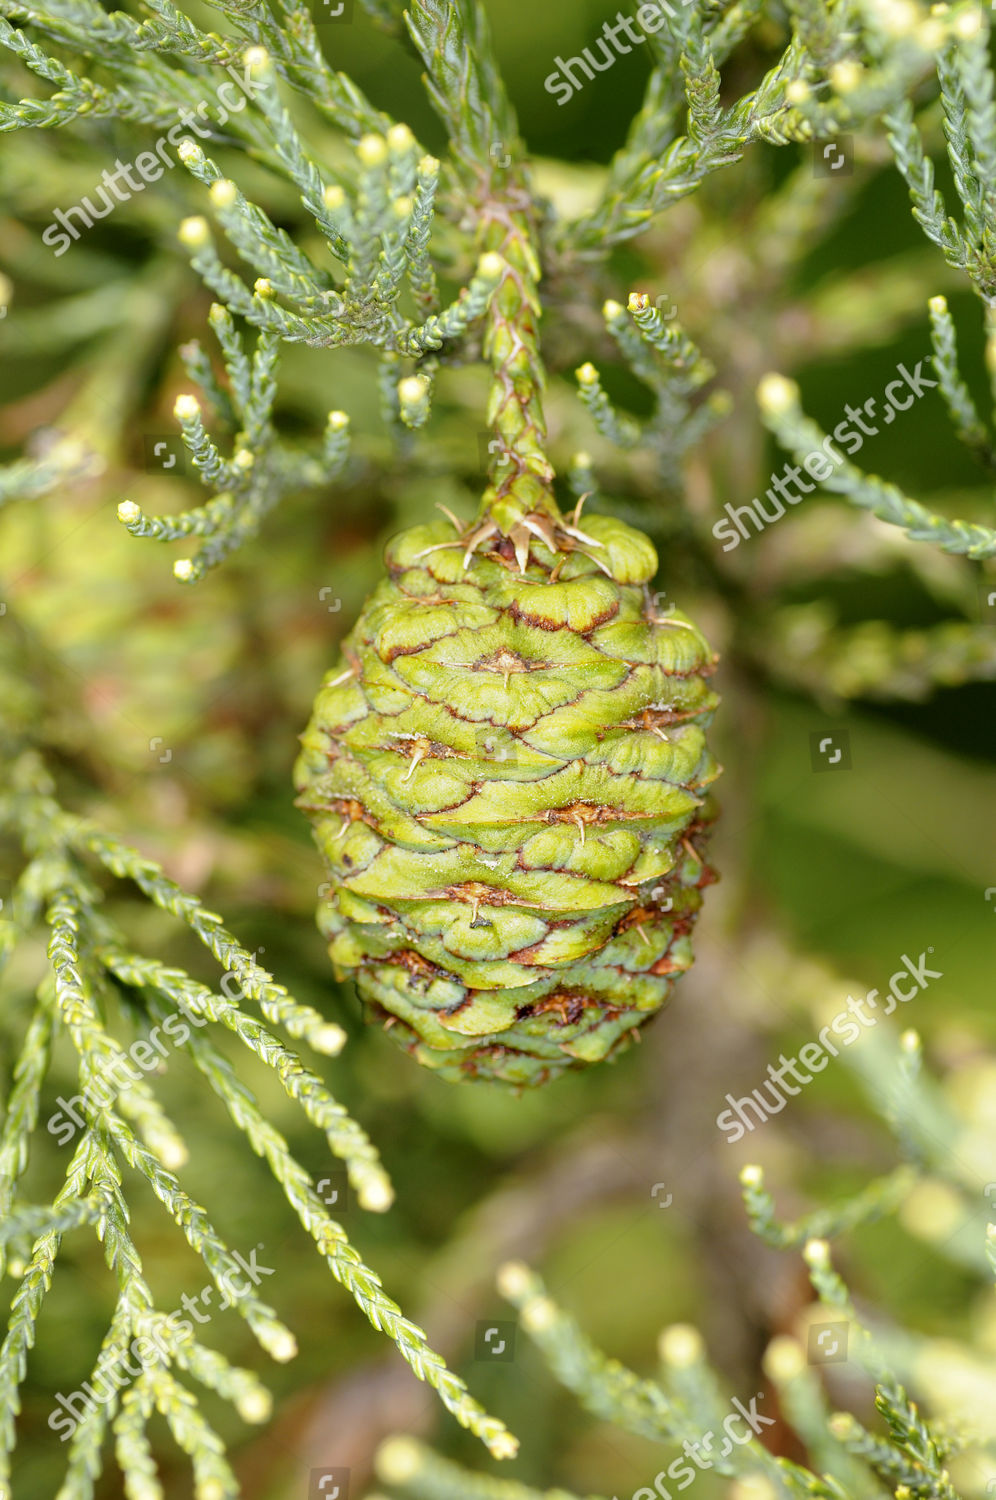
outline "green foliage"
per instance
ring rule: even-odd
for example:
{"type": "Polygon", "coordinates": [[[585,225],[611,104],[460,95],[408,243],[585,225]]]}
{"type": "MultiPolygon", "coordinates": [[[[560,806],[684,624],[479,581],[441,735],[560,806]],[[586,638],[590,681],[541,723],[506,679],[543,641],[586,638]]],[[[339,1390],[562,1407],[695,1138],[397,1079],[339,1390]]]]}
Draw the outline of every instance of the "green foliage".
{"type": "MultiPolygon", "coordinates": [[[[870,1434],[850,1412],[831,1413],[800,1341],[784,1334],[770,1342],[763,1363],[783,1414],[821,1467],[821,1473],[771,1453],[755,1434],[712,1447],[731,1409],[719,1375],[709,1366],[699,1334],[685,1324],[665,1329],[660,1338],[661,1375],[646,1379],[605,1355],[584,1335],[575,1319],[551,1301],[540,1278],[521,1263],[509,1263],[499,1271],[498,1288],[518,1311],[522,1326],[556,1377],[595,1418],[681,1451],[696,1463],[665,1464],[645,1488],[648,1495],[691,1472],[711,1469],[743,1481],[732,1493],[745,1500],[773,1500],[777,1497],[881,1497],[891,1492],[924,1500],[959,1500],[945,1464],[951,1455],[973,1443],[968,1429],[957,1436],[929,1423],[910,1399],[887,1352],[888,1330],[872,1331],[857,1310],[844,1280],[832,1266],[828,1241],[895,1210],[908,1197],[920,1174],[910,1163],[833,1208],[818,1210],[796,1224],[780,1221],[760,1167],[748,1164],[740,1173],[745,1206],[755,1233],[779,1250],[801,1250],[819,1306],[834,1318],[834,1337],[848,1337],[849,1358],[864,1368],[874,1381],[874,1404],[885,1425],[882,1437],[870,1434]]],[[[460,1494],[486,1500],[535,1500],[540,1492],[523,1484],[476,1475],[445,1462],[409,1438],[388,1439],[377,1456],[378,1478],[401,1500],[447,1500],[460,1494]]],[[[938,1147],[958,1129],[949,1117],[937,1134],[936,1105],[921,1074],[919,1038],[909,1031],[901,1038],[889,1065],[899,1084],[891,1123],[910,1142],[902,1123],[930,1120],[933,1151],[950,1175],[951,1153],[938,1147]]],[[[544,1500],[579,1500],[570,1491],[543,1491],[544,1500]]],[[[882,1085],[884,1069],[875,1070],[876,1092],[882,1085]]],[[[996,1238],[996,1226],[989,1225],[987,1246],[996,1238]]],[[[761,1406],[761,1422],[775,1425],[761,1406]]],[[[821,1325],[810,1325],[810,1341],[821,1325]]]]}
{"type": "MultiPolygon", "coordinates": [[[[0,1259],[14,1288],[0,1364],[0,1497],[10,1492],[14,1438],[50,1408],[22,1397],[56,1265],[87,1301],[71,1252],[94,1230],[118,1297],[92,1372],[114,1392],[73,1434],[59,1500],[92,1496],[110,1443],[132,1500],[164,1495],[157,1413],[191,1463],[197,1500],[238,1493],[223,1423],[201,1411],[187,1380],[258,1423],[270,1406],[257,1375],[159,1312],[136,1187],[157,1199],[221,1292],[236,1268],[221,1185],[213,1218],[181,1184],[188,1139],[211,1151],[212,1106],[192,1094],[183,1134],[145,1077],[85,1114],[67,1166],[38,1127],[67,1075],[84,1091],[173,1014],[192,1022],[178,1045],[259,1157],[332,1273],[462,1424],[503,1457],[516,1445],[387,1295],[315,1190],[322,1168],[285,1106],[344,1163],[362,1207],[386,1209],[391,1189],[357,1108],[434,1149],[424,1180],[447,1218],[482,1186],[496,1162],[512,1172],[518,1145],[573,1151],[558,1110],[628,1119],[634,1071],[513,1114],[423,1093],[357,1038],[339,1098],[278,1034],[328,1056],[345,1043],[303,936],[319,875],[283,817],[292,740],[328,652],[324,635],[286,602],[325,581],[330,551],[347,614],[377,577],[376,546],[385,523],[425,523],[433,503],[480,500],[511,531],[528,505],[552,504],[559,470],[575,500],[605,487],[665,553],[663,592],[701,599],[731,660],[730,826],[752,830],[763,791],[743,792],[748,760],[770,757],[755,728],[785,685],[805,696],[808,727],[843,700],[912,701],[993,678],[993,628],[975,617],[996,535],[967,467],[926,501],[848,461],[819,485],[831,501],[722,556],[712,526],[764,471],[749,395],[769,365],[800,374],[762,382],[761,419],[799,462],[826,443],[839,391],[813,392],[824,422],[807,417],[813,364],[845,360],[850,382],[916,327],[956,437],[989,480],[994,446],[976,358],[980,339],[996,405],[996,116],[987,13],[974,6],[741,1],[685,6],[646,40],[647,76],[625,138],[605,169],[528,161],[488,21],[478,0],[363,0],[363,47],[396,49],[361,88],[300,0],[231,0],[187,13],[165,0],[109,11],[95,0],[0,0],[5,191],[0,308],[6,368],[24,367],[36,407],[13,406],[0,482],[9,564],[3,607],[3,855],[13,878],[0,926],[5,973],[0,1259]],[[178,156],[161,182],[118,202],[108,230],[50,257],[38,238],[56,203],[78,203],[112,160],[152,146],[157,132],[178,156]],[[281,954],[317,1003],[297,1003],[188,889],[215,860],[226,901],[256,889],[255,923],[274,905],[292,935],[281,954]],[[849,264],[845,223],[890,152],[930,250],[892,254],[899,216],[875,204],[862,221],[896,232],[879,264],[849,264]],[[144,433],[165,433],[171,411],[201,490],[137,470],[117,489],[144,433]],[[401,124],[374,99],[394,99],[394,65],[409,40],[443,131],[438,159],[421,145],[440,130],[427,114],[401,124]],[[162,715],[194,768],[170,801],[142,758],[162,715]],[[153,844],[179,863],[176,808],[191,809],[193,878],[177,883],[130,844],[153,844]],[[816,176],[808,156],[843,131],[856,135],[855,177],[816,176]],[[158,589],[158,554],[131,539],[184,544],[173,577],[203,584],[174,603],[158,589]],[[236,1047],[265,1071],[258,1098],[235,1070],[236,1047]],[[155,1350],[132,1381],[120,1358],[139,1337],[155,1350]],[[207,949],[230,984],[207,983],[187,941],[207,949]],[[956,300],[963,281],[984,306],[981,335],[956,300]],[[487,486],[466,455],[488,427],[487,486]],[[218,90],[237,76],[245,106],[221,109],[218,90]],[[318,499],[332,489],[334,545],[318,499]],[[213,702],[236,682],[231,721],[213,702]],[[904,600],[887,619],[886,576],[904,600]],[[829,234],[829,263],[806,259],[829,234]]],[[[856,1308],[819,1242],[899,1213],[930,1251],[931,1294],[996,1272],[996,1231],[940,1247],[919,1192],[968,1215],[988,1180],[976,1141],[918,1069],[919,1042],[904,1040],[901,1065],[870,1035],[853,1063],[910,1161],[835,1202],[782,1221],[757,1169],[742,1179],[750,1224],[770,1248],[806,1251],[815,1296],[853,1331],[876,1388],[857,1416],[835,1414],[793,1331],[769,1341],[764,1373],[806,1456],[798,1462],[755,1441],[735,1450],[734,1495],[937,1496],[959,1493],[982,1494],[987,1435],[952,1434],[906,1393],[930,1385],[937,1346],[856,1308]]],[[[689,1328],[666,1332],[660,1379],[615,1363],[520,1265],[501,1282],[550,1368],[593,1417],[655,1442],[695,1441],[727,1412],[728,1366],[713,1371],[689,1328]]],[[[922,761],[863,719],[864,744],[931,824],[931,865],[918,865],[884,795],[849,823],[842,884],[922,878],[942,908],[946,879],[973,893],[986,879],[964,833],[947,848],[957,797],[935,798],[939,773],[977,793],[963,761],[922,761]]],[[[724,870],[745,927],[778,944],[762,905],[801,832],[833,862],[839,809],[830,795],[784,811],[797,769],[777,759],[763,860],[728,845],[724,870]]],[[[382,1452],[381,1481],[401,1494],[527,1500],[540,1490],[482,1475],[403,1438],[382,1452]]],[[[765,946],[744,950],[751,975],[772,963],[771,992],[795,1024],[812,974],[796,952],[780,967],[765,946]]],[[[233,1300],[254,1339],[280,1362],[295,1336],[254,1291],[233,1300]]],[[[785,907],[815,929],[833,893],[806,864],[785,907]]],[[[724,971],[722,1022],[741,1018],[742,975],[724,971]]],[[[482,1245],[472,1238],[440,1278],[457,1289],[482,1245]]],[[[394,1264],[429,1256],[412,1226],[394,1264]]]]}

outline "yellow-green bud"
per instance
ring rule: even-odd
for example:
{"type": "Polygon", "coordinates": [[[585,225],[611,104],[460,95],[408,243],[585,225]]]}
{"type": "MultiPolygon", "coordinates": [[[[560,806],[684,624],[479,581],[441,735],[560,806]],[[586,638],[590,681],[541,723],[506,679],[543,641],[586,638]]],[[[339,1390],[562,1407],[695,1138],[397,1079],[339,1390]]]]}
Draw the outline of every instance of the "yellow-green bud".
{"type": "Polygon", "coordinates": [[[357,1195],[360,1206],[369,1212],[385,1212],[391,1207],[394,1201],[394,1193],[389,1183],[384,1179],[376,1179],[362,1185],[358,1188],[357,1195]]]}
{"type": "Polygon", "coordinates": [[[551,1327],[556,1322],[557,1312],[555,1304],[548,1298],[543,1296],[536,1296],[528,1300],[521,1309],[521,1320],[524,1327],[531,1332],[541,1332],[551,1327]]]}
{"type": "Polygon", "coordinates": [[[186,393],[177,397],[173,409],[174,416],[181,422],[194,420],[200,416],[200,404],[194,395],[186,393]]]}
{"type": "Polygon", "coordinates": [[[981,31],[983,23],[981,10],[976,7],[972,7],[959,12],[955,18],[951,28],[955,36],[961,40],[971,40],[981,31]]]}
{"type": "Polygon", "coordinates": [[[381,1444],[376,1453],[374,1462],[377,1475],[384,1483],[394,1486],[404,1485],[416,1475],[421,1465],[421,1456],[419,1447],[414,1440],[404,1437],[391,1437],[381,1444]]]}
{"type": "Polygon", "coordinates": [[[532,1281],[532,1274],[526,1264],[520,1261],[510,1261],[501,1265],[497,1271],[496,1283],[500,1294],[507,1299],[514,1302],[527,1291],[532,1281]]]}
{"type": "Polygon", "coordinates": [[[364,166],[372,168],[383,163],[388,155],[388,147],[384,137],[376,134],[367,134],[362,137],[357,146],[357,155],[364,166]]]}
{"type": "Polygon", "coordinates": [[[179,226],[178,235],[181,242],[189,247],[194,247],[209,243],[210,233],[206,219],[202,216],[193,216],[184,219],[179,226]]]}
{"type": "Polygon", "coordinates": [[[676,1368],[688,1367],[699,1362],[702,1358],[704,1350],[702,1339],[698,1332],[692,1325],[679,1323],[664,1329],[659,1338],[659,1355],[665,1363],[676,1368]]]}
{"type": "Polygon", "coordinates": [[[268,1419],[272,1410],[272,1399],[266,1390],[259,1388],[255,1388],[244,1393],[236,1402],[237,1409],[243,1420],[249,1423],[261,1423],[268,1419]]]}
{"type": "Polygon", "coordinates": [[[414,406],[419,404],[423,401],[429,390],[429,382],[426,376],[417,375],[404,378],[398,383],[398,395],[403,406],[414,406]]]}
{"type": "Polygon", "coordinates": [[[787,1335],[783,1335],[775,1338],[769,1343],[763,1357],[763,1370],[775,1384],[786,1383],[795,1379],[805,1371],[807,1364],[806,1352],[798,1340],[787,1335]]]}
{"type": "Polygon", "coordinates": [[[265,1345],[272,1358],[281,1363],[286,1363],[297,1354],[298,1348],[296,1340],[292,1334],[286,1329],[279,1329],[266,1340],[265,1345]]]}
{"type": "Polygon", "coordinates": [[[779,374],[771,373],[763,376],[757,388],[757,397],[761,409],[770,414],[775,414],[789,410],[798,402],[798,387],[796,383],[779,374]]]}
{"type": "Polygon", "coordinates": [[[219,179],[210,188],[209,195],[216,208],[225,209],[234,205],[237,199],[238,191],[235,183],[229,179],[219,179]]]}
{"type": "Polygon", "coordinates": [[[392,152],[399,154],[407,153],[415,145],[415,139],[410,129],[403,123],[394,126],[389,130],[386,137],[388,146],[392,152]]]}
{"type": "Polygon", "coordinates": [[[845,59],[833,65],[830,71],[830,79],[831,85],[836,92],[841,95],[850,93],[857,89],[861,83],[864,71],[859,63],[850,59],[845,59]]]}

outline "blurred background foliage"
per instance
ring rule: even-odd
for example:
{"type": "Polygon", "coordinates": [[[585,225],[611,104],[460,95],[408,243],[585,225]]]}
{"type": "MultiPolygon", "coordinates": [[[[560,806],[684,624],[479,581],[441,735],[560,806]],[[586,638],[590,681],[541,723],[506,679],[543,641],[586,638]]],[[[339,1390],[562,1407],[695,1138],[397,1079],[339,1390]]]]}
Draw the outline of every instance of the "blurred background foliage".
{"type": "MultiPolygon", "coordinates": [[[[176,585],[166,550],[135,542],[114,518],[122,499],[158,514],[198,503],[194,482],[145,467],[147,441],[176,433],[171,403],[188,385],[175,348],[202,331],[210,300],[175,241],[180,218],[203,211],[204,189],[175,169],[55,259],[38,239],[55,206],[69,207],[112,159],[152,145],[154,130],[95,121],[67,133],[19,132],[0,151],[0,264],[16,291],[0,330],[0,459],[48,428],[84,433],[104,458],[104,472],[0,515],[4,633],[14,632],[33,669],[39,713],[67,799],[151,853],[207,902],[291,990],[351,1031],[343,1060],[319,1065],[381,1149],[398,1191],[391,1214],[345,1220],[359,1247],[476,1392],[523,1440],[511,1472],[530,1482],[624,1495],[659,1467],[649,1445],[586,1418],[522,1340],[514,1363],[474,1362],[475,1322],[510,1315],[493,1289],[495,1266],[512,1254],[528,1260],[599,1345],[646,1371],[662,1324],[694,1322],[734,1391],[771,1390],[758,1362],[771,1336],[797,1328],[811,1294],[797,1262],[761,1248],[748,1232],[735,1178],[744,1161],[760,1160],[787,1214],[851,1193],[895,1161],[894,1145],[846,1066],[833,1066],[753,1137],[729,1147],[714,1125],[726,1091],[748,1093],[770,1059],[815,1035],[813,961],[829,966],[862,993],[930,944],[943,975],[901,1018],[919,1029],[954,1110],[992,1145],[996,1116],[992,1005],[996,808],[992,760],[993,572],[926,548],[822,495],[726,557],[702,543],[702,520],[755,497],[785,460],[759,424],[753,388],[767,368],[798,378],[806,407],[826,428],[930,352],[927,297],[948,294],[972,391],[987,405],[982,325],[969,290],[922,239],[881,139],[857,137],[853,175],[818,179],[809,148],[756,148],[609,258],[599,295],[666,294],[718,371],[732,409],[687,464],[687,513],[639,454],[622,456],[598,438],[573,391],[572,366],[590,356],[618,405],[639,413],[646,396],[614,357],[591,286],[566,262],[550,277],[548,424],[558,469],[584,448],[616,513],[650,531],[662,554],[661,583],[723,652],[715,743],[725,768],[714,860],[724,880],[707,898],[694,967],[665,1015],[622,1060],[524,1097],[438,1082],[359,1022],[355,996],[334,983],[312,916],[322,869],[289,787],[297,737],[324,669],[379,573],[384,538],[446,503],[468,516],[482,486],[484,371],[442,372],[430,426],[395,447],[379,421],[374,365],[362,352],[285,347],[277,411],[287,432],[318,433],[331,406],[347,409],[355,436],[351,468],[333,492],[293,497],[265,521],[262,536],[194,589],[176,585]],[[886,692],[880,653],[894,631],[921,631],[954,614],[990,643],[976,680],[923,685],[914,670],[886,692]],[[851,770],[813,774],[810,734],[849,731],[851,770]],[[881,621],[834,659],[828,630],[881,621]]],[[[206,1396],[251,1500],[307,1495],[311,1468],[349,1466],[359,1497],[377,1440],[392,1430],[421,1433],[445,1453],[480,1467],[474,1447],[332,1285],[271,1182],[181,1058],[157,1085],[193,1147],[187,1182],[195,1197],[226,1183],[223,1229],[275,1271],[266,1293],[301,1341],[297,1360],[263,1372],[279,1401],[275,1421],[259,1434],[206,1396]]],[[[591,200],[627,124],[647,63],[636,50],[560,108],[542,86],[555,55],[577,53],[615,12],[601,0],[494,1],[495,44],[544,192],[569,209],[591,200]]],[[[949,1398],[972,1351],[996,1356],[996,1307],[951,1245],[991,1204],[945,1200],[942,1190],[849,1237],[841,1261],[857,1297],[932,1342],[919,1362],[949,1398]]],[[[68,1241],[26,1384],[17,1500],[52,1495],[64,1460],[46,1425],[52,1395],[87,1379],[112,1298],[99,1248],[80,1235],[68,1241]]],[[[956,443],[936,391],[867,442],[859,461],[940,510],[988,520],[992,484],[956,443]]],[[[434,150],[443,146],[409,42],[359,15],[322,33],[329,56],[434,150]]],[[[175,1235],[160,1239],[152,1198],[136,1193],[133,1226],[164,1308],[202,1286],[203,1273],[175,1235]]],[[[315,235],[293,193],[239,153],[238,179],[303,245],[315,235]]],[[[249,1081],[305,1166],[323,1166],[323,1145],[261,1068],[249,1081]]],[[[195,939],[137,900],[125,915],[153,950],[200,973],[195,939]]],[[[221,1314],[209,1334],[233,1360],[255,1362],[245,1325],[221,1314]]],[[[30,1166],[41,1192],[58,1182],[61,1153],[43,1137],[30,1166]]],[[[850,1365],[826,1370],[836,1405],[868,1399],[850,1365]]],[[[763,34],[733,65],[738,93],[764,65],[763,34]]],[[[2,1070],[14,1056],[24,1017],[2,1015],[2,1070]]],[[[64,1048],[51,1087],[76,1080],[64,1048]]],[[[697,1483],[703,1500],[729,1487],[706,1474],[697,1483]]],[[[178,1455],[173,1479],[175,1496],[189,1483],[178,1455]]],[[[986,1474],[975,1471],[965,1492],[985,1494],[986,1474]]],[[[98,1493],[120,1494],[112,1471],[98,1493]]]]}

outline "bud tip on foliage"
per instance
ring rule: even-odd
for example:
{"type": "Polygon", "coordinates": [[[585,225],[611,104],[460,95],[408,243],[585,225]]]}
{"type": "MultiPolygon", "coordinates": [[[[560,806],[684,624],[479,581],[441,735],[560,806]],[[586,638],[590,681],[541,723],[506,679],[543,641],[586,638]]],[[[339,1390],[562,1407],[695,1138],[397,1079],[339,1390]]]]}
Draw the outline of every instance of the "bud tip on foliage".
{"type": "Polygon", "coordinates": [[[209,195],[216,208],[225,209],[233,206],[236,201],[238,191],[235,183],[230,179],[222,178],[213,183],[209,191],[209,195]]]}
{"type": "Polygon", "coordinates": [[[201,408],[195,395],[188,393],[184,393],[177,397],[173,409],[174,416],[181,422],[194,420],[199,417],[201,408]]]}
{"type": "Polygon", "coordinates": [[[553,1326],[556,1320],[557,1312],[555,1305],[548,1297],[538,1296],[530,1299],[526,1302],[521,1311],[521,1317],[523,1325],[529,1332],[539,1333],[553,1326]]]}
{"type": "Polygon", "coordinates": [[[402,378],[398,385],[398,393],[401,403],[405,406],[413,406],[419,404],[424,398],[430,385],[427,377],[419,375],[402,378]]]}
{"type": "Polygon", "coordinates": [[[952,27],[953,34],[960,40],[967,41],[978,35],[982,28],[982,14],[980,9],[976,7],[971,7],[960,11],[955,18],[952,27]]]}
{"type": "Polygon", "coordinates": [[[835,92],[842,95],[854,92],[859,87],[862,80],[864,71],[859,63],[852,59],[845,59],[838,62],[831,67],[829,75],[831,84],[835,92]]]}
{"type": "Polygon", "coordinates": [[[273,1359],[280,1363],[285,1363],[294,1358],[298,1351],[297,1341],[288,1329],[278,1328],[268,1340],[266,1346],[273,1359]]]}
{"type": "Polygon", "coordinates": [[[924,1178],[915,1184],[901,1205],[899,1212],[899,1221],[909,1233],[929,1243],[942,1243],[956,1232],[965,1219],[965,1211],[961,1193],[953,1185],[936,1178],[924,1178]]]}
{"type": "Polygon", "coordinates": [[[411,150],[415,143],[414,136],[407,125],[400,123],[390,127],[386,138],[389,149],[394,153],[402,154],[411,150]]]}
{"type": "Polygon", "coordinates": [[[878,0],[872,8],[872,12],[883,32],[896,39],[912,34],[920,18],[918,9],[912,0],[878,0]]]}
{"type": "Polygon", "coordinates": [[[358,1200],[361,1207],[368,1211],[379,1213],[386,1212],[392,1205],[394,1201],[394,1192],[389,1182],[384,1178],[376,1178],[363,1184],[358,1190],[358,1200]]]}
{"type": "Polygon", "coordinates": [[[501,1431],[488,1442],[489,1450],[494,1458],[499,1460],[513,1458],[517,1455],[519,1447],[518,1441],[509,1431],[501,1431]]]}
{"type": "Polygon", "coordinates": [[[272,1400],[268,1392],[260,1388],[255,1388],[244,1393],[237,1401],[237,1408],[243,1420],[249,1423],[262,1423],[268,1419],[272,1410],[272,1400]]]}
{"type": "Polygon", "coordinates": [[[189,1153],[185,1145],[177,1139],[166,1139],[158,1144],[156,1153],[165,1168],[169,1171],[177,1171],[189,1162],[189,1153]]]}
{"type": "Polygon", "coordinates": [[[490,280],[498,280],[501,276],[504,269],[505,263],[501,255],[492,251],[484,254],[480,257],[477,268],[478,275],[490,280]]]}
{"type": "Polygon", "coordinates": [[[597,372],[593,364],[589,362],[585,362],[575,371],[578,381],[583,385],[593,385],[597,380],[597,372]]]}
{"type": "Polygon", "coordinates": [[[183,220],[179,226],[178,237],[186,246],[195,247],[207,243],[209,236],[209,230],[207,222],[202,216],[192,216],[183,220]]]}
{"type": "Polygon", "coordinates": [[[659,1338],[659,1355],[665,1363],[676,1368],[688,1367],[700,1361],[703,1354],[703,1344],[700,1334],[692,1325],[679,1323],[664,1329],[659,1338]]]}
{"type": "Polygon", "coordinates": [[[807,1264],[813,1269],[829,1267],[830,1262],[829,1245],[825,1239],[815,1238],[808,1240],[803,1249],[803,1256],[807,1264]]]}
{"type": "Polygon", "coordinates": [[[381,1444],[375,1455],[375,1470],[378,1476],[384,1483],[392,1485],[403,1485],[412,1479],[417,1473],[421,1465],[421,1458],[418,1445],[411,1438],[401,1437],[391,1437],[381,1444]]]}
{"type": "Polygon", "coordinates": [[[762,1362],[764,1371],[775,1384],[786,1383],[797,1378],[805,1371],[807,1364],[806,1352],[797,1339],[787,1335],[782,1335],[771,1340],[765,1351],[762,1362]]]}
{"type": "Polygon", "coordinates": [[[141,516],[141,508],[133,501],[128,500],[120,503],[117,508],[117,517],[123,524],[128,525],[133,523],[139,520],[141,516]]]}
{"type": "Polygon", "coordinates": [[[383,136],[371,133],[363,136],[360,140],[356,149],[360,162],[365,166],[370,168],[383,164],[388,154],[388,145],[383,136]]]}
{"type": "Polygon", "coordinates": [[[514,1302],[527,1291],[532,1279],[530,1270],[523,1261],[509,1261],[500,1266],[497,1273],[496,1282],[500,1294],[507,1299],[514,1302]]]}
{"type": "Polygon", "coordinates": [[[193,580],[195,572],[194,564],[192,560],[188,558],[175,560],[173,567],[173,573],[175,578],[179,581],[184,582],[188,582],[193,580]]]}
{"type": "Polygon", "coordinates": [[[831,1433],[838,1441],[842,1441],[852,1434],[855,1428],[855,1420],[851,1413],[838,1411],[831,1414],[828,1420],[828,1426],[831,1433]]]}
{"type": "Polygon", "coordinates": [[[763,1186],[764,1176],[762,1167],[757,1164],[747,1164],[740,1170],[739,1179],[742,1186],[749,1189],[759,1189],[763,1186]]]}
{"type": "Polygon", "coordinates": [[[776,1500],[777,1493],[769,1481],[762,1475],[752,1474],[736,1480],[729,1490],[729,1500],[776,1500]]]}
{"type": "MultiPolygon", "coordinates": [[[[330,1023],[321,1026],[310,1038],[312,1047],[323,1055],[336,1056],[342,1051],[346,1041],[346,1033],[340,1026],[330,1023]]],[[[331,415],[343,415],[334,413],[331,415]]]]}
{"type": "Polygon", "coordinates": [[[770,373],[763,376],[757,388],[758,401],[762,410],[770,414],[775,414],[786,411],[796,404],[798,393],[798,385],[780,374],[770,373]]]}

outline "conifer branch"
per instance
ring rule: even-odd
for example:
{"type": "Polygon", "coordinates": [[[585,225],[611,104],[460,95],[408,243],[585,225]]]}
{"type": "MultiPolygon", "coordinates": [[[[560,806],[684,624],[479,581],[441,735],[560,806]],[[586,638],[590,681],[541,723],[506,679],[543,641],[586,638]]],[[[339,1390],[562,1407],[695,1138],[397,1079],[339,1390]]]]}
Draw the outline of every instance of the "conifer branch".
{"type": "MultiPolygon", "coordinates": [[[[911,540],[931,542],[947,552],[980,559],[996,556],[996,530],[974,523],[943,518],[932,513],[920,503],[907,497],[894,485],[862,471],[842,456],[833,473],[820,483],[830,492],[840,494],[852,504],[869,511],[881,520],[903,529],[911,540]]],[[[783,446],[802,462],[805,456],[822,449],[829,439],[816,422],[804,416],[799,406],[798,389],[793,382],[774,375],[765,377],[758,392],[762,418],[783,446]]]]}
{"type": "Polygon", "coordinates": [[[235,1496],[238,1491],[220,1439],[200,1413],[193,1395],[171,1373],[171,1364],[234,1404],[247,1421],[264,1420],[269,1400],[253,1372],[238,1369],[157,1312],[130,1232],[121,1183],[122,1163],[140,1173],[201,1260],[226,1306],[234,1306],[272,1357],[286,1361],[297,1349],[293,1335],[241,1275],[241,1267],[203,1207],[187,1194],[173,1171],[185,1162],[185,1149],[132,1056],[112,1035],[107,1014],[107,976],[128,990],[151,1025],[149,1051],[163,1052],[167,1034],[178,1052],[187,1052],[281,1187],[337,1280],[346,1287],[375,1327],[387,1333],[418,1376],[434,1387],[449,1410],[500,1457],[514,1452],[515,1442],[500,1421],[487,1415],[384,1290],[377,1275],[362,1261],[250,1091],[201,1029],[212,1023],[224,1025],[268,1068],[346,1166],[362,1207],[381,1212],[391,1204],[391,1186],[367,1135],[292,1050],[242,1008],[245,1001],[256,1002],[267,1020],[329,1055],[341,1050],[345,1034],[312,1009],[294,1001],[200,902],[167,878],[158,865],[86,822],[62,812],[45,776],[30,752],[18,762],[11,792],[0,813],[31,855],[4,929],[5,952],[26,938],[42,909],[50,930],[48,978],[31,1017],[0,1134],[0,1200],[5,1222],[0,1254],[26,1255],[0,1356],[0,1489],[8,1482],[18,1396],[37,1319],[64,1235],[94,1226],[118,1281],[119,1298],[91,1378],[109,1397],[89,1408],[73,1430],[63,1497],[90,1491],[109,1433],[127,1467],[129,1490],[157,1492],[145,1427],[154,1409],[161,1413],[193,1465],[196,1496],[235,1496]],[[152,903],[184,920],[225,970],[221,995],[182,971],[135,953],[115,924],[94,909],[98,893],[83,858],[135,882],[152,903]],[[16,1188],[37,1123],[53,1028],[65,1029],[79,1058],[81,1130],[62,1188],[50,1206],[18,1202],[16,1188]],[[128,1360],[138,1348],[139,1374],[128,1360]]]}

